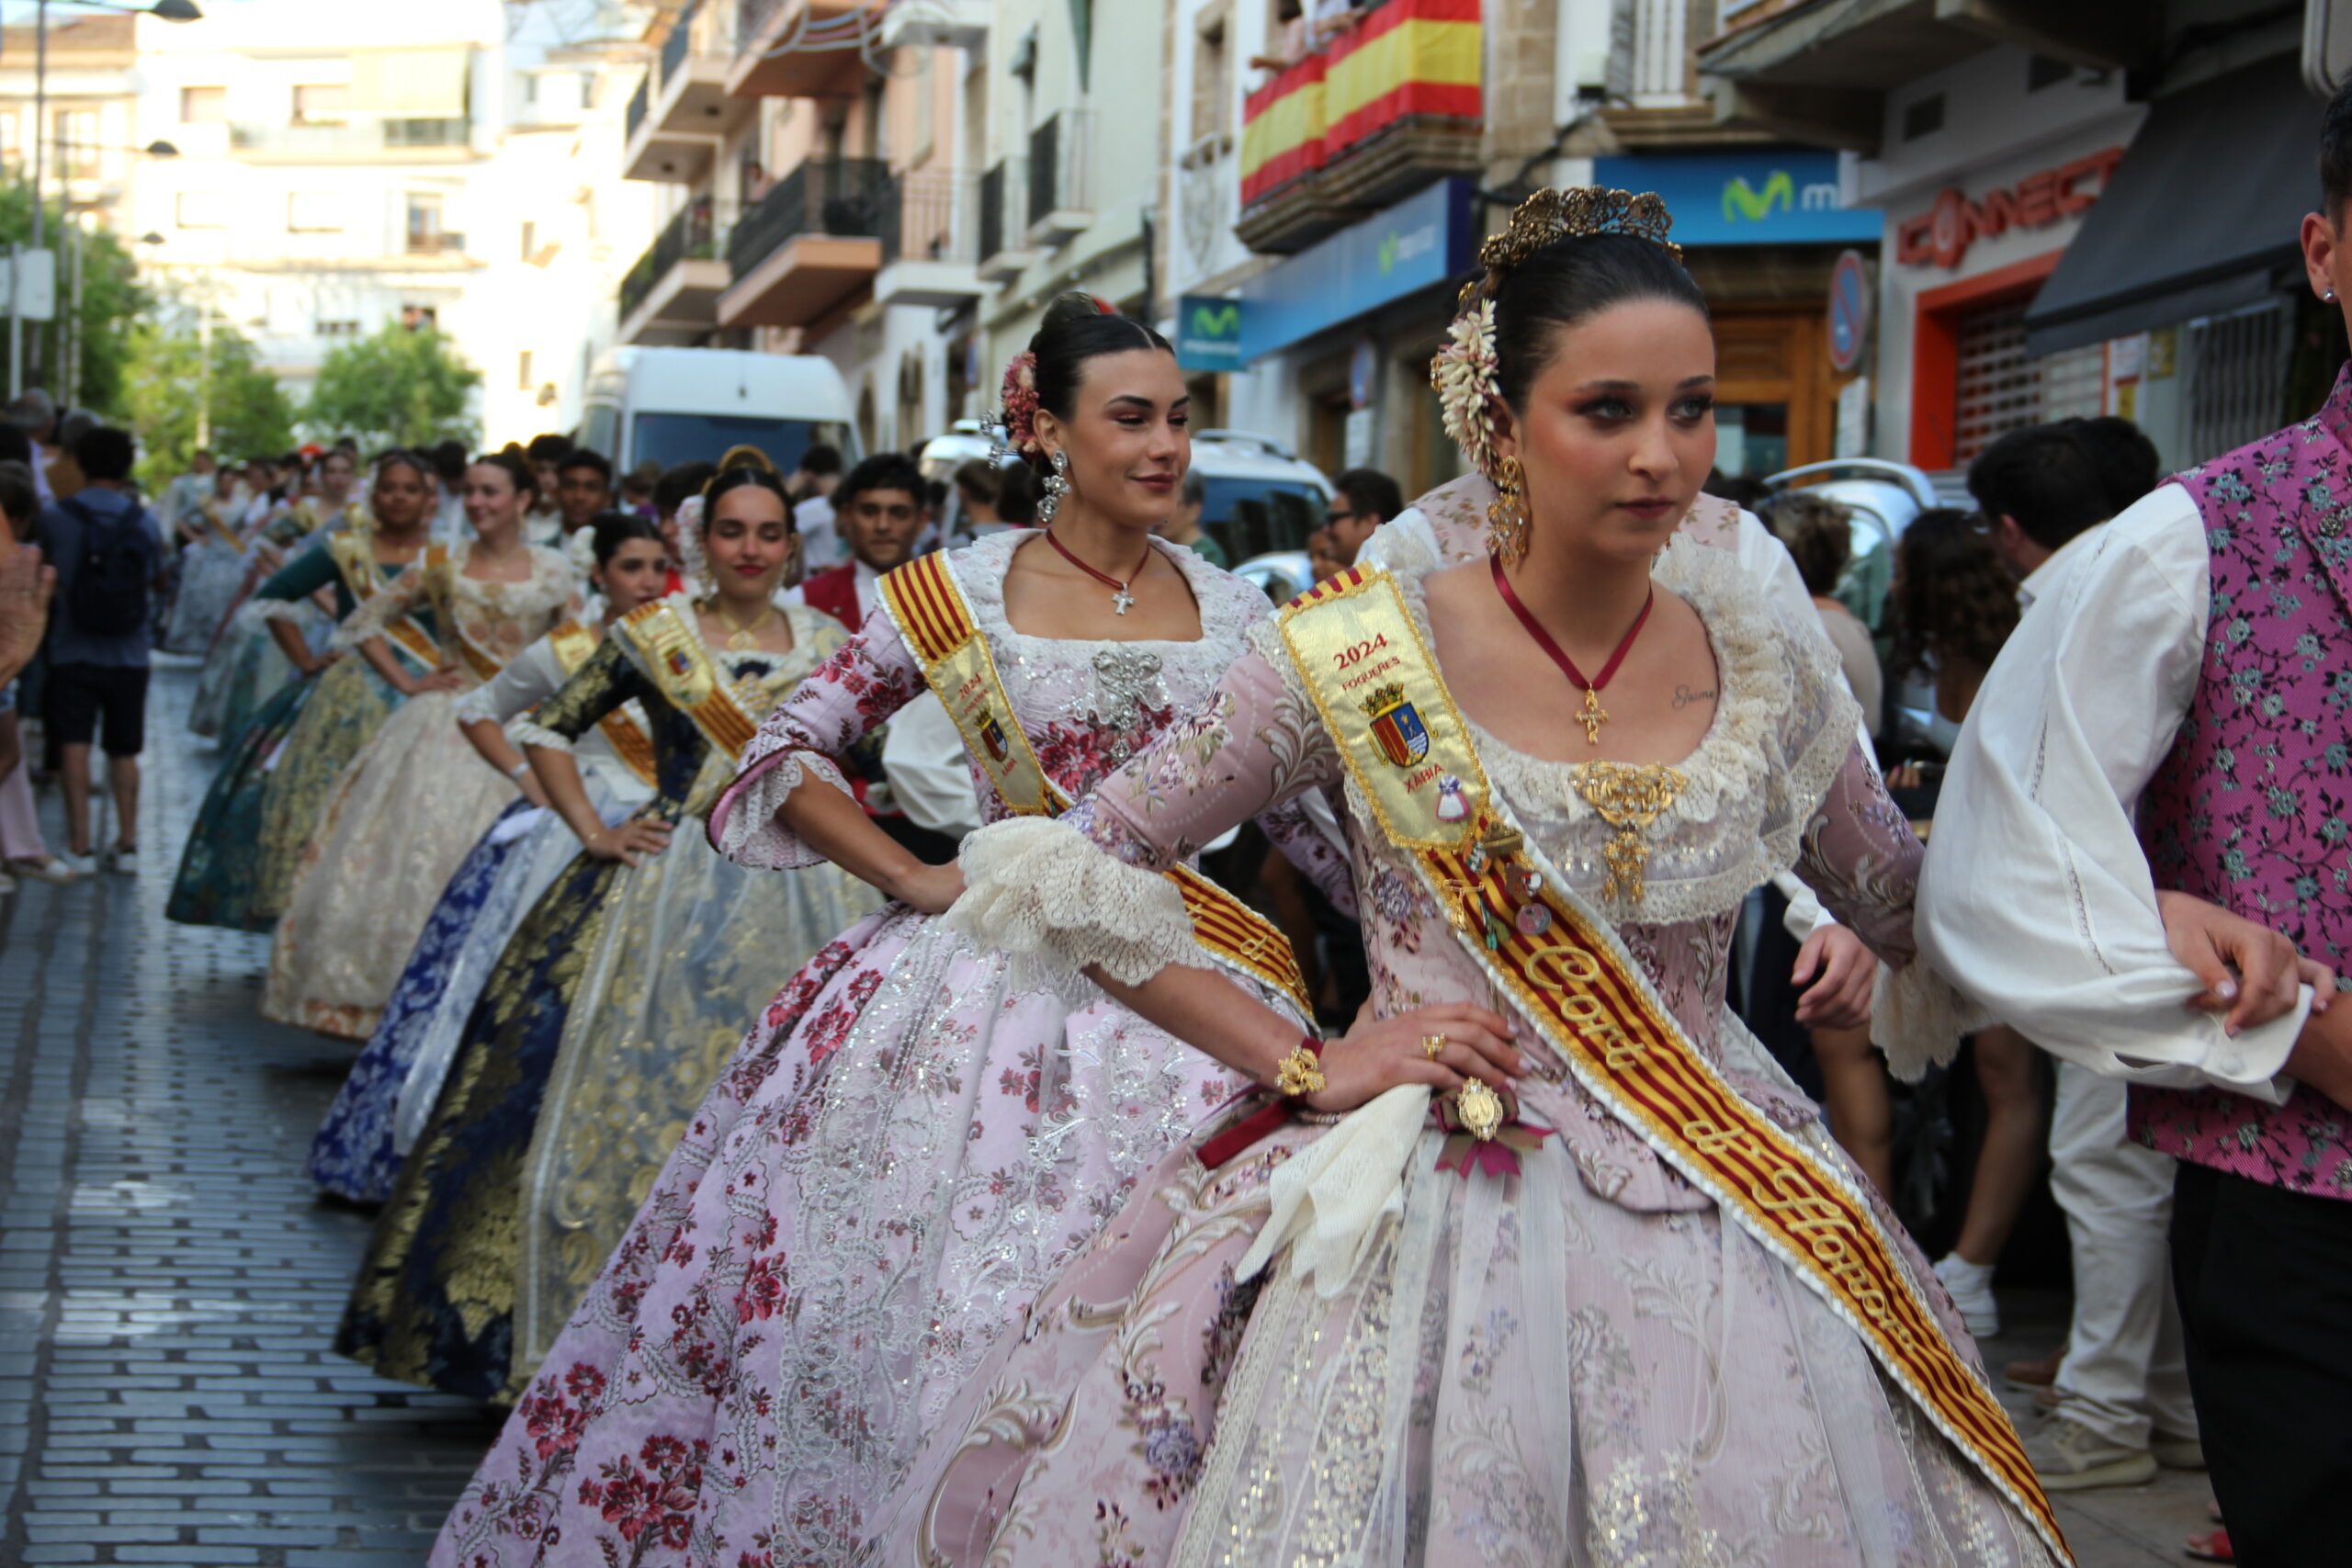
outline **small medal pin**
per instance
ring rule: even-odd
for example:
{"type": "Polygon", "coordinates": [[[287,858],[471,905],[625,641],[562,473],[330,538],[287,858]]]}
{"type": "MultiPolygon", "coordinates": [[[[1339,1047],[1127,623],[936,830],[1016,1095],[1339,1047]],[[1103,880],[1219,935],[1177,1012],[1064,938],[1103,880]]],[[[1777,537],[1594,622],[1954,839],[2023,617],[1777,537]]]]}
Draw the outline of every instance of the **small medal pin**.
{"type": "Polygon", "coordinates": [[[1516,912],[1513,923],[1521,934],[1532,938],[1541,936],[1549,930],[1553,922],[1553,916],[1548,908],[1540,903],[1530,903],[1521,906],[1516,912]]]}

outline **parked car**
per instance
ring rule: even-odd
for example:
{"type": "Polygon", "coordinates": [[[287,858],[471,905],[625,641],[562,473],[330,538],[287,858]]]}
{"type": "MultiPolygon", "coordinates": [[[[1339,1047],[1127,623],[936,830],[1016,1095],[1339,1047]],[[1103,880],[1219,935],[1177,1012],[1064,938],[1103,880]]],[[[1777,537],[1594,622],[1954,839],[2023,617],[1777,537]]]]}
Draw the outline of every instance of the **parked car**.
{"type": "Polygon", "coordinates": [[[1276,606],[1286,604],[1314,584],[1310,557],[1306,551],[1279,551],[1258,556],[1242,562],[1233,569],[1236,574],[1258,586],[1276,606]]]}
{"type": "Polygon", "coordinates": [[[762,450],[784,474],[793,472],[808,446],[820,442],[831,444],[853,464],[861,457],[848,389],[836,366],[823,357],[706,348],[622,347],[601,357],[591,370],[578,442],[610,457],[617,470],[626,471],[650,458],[665,468],[694,460],[715,461],[732,446],[747,445],[762,450]]]}

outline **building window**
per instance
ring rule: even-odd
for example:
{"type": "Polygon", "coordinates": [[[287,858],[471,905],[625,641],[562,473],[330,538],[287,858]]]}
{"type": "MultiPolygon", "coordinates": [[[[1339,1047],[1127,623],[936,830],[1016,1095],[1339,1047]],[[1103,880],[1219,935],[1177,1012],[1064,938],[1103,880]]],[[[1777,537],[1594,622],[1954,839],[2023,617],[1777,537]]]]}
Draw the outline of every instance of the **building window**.
{"type": "Polygon", "coordinates": [[[180,122],[184,124],[209,124],[225,122],[227,118],[227,90],[223,85],[183,86],[180,95],[180,122]]]}
{"type": "Polygon", "coordinates": [[[1228,129],[1227,116],[1230,84],[1227,15],[1222,6],[1202,22],[1196,36],[1192,87],[1191,140],[1196,143],[1209,137],[1224,134],[1228,129]]]}
{"type": "Polygon", "coordinates": [[[408,331],[437,330],[437,307],[424,305],[404,305],[401,310],[400,319],[401,326],[408,331]]]}
{"type": "Polygon", "coordinates": [[[360,335],[359,323],[355,320],[321,320],[316,324],[316,335],[322,339],[333,340],[356,339],[360,335]]]}
{"type": "Polygon", "coordinates": [[[225,204],[220,193],[184,191],[175,197],[175,224],[181,230],[220,229],[227,227],[225,204]]]}
{"type": "Polygon", "coordinates": [[[21,161],[21,155],[17,116],[14,111],[0,113],[0,163],[13,166],[21,161]]]}
{"type": "Polygon", "coordinates": [[[347,84],[322,84],[318,85],[298,85],[293,88],[291,122],[298,125],[338,125],[344,123],[348,96],[347,84]]]}
{"type": "Polygon", "coordinates": [[[1945,114],[1945,100],[1942,94],[1938,93],[1920,99],[1906,107],[1903,112],[1902,136],[1905,141],[1917,140],[1943,129],[1945,114]]]}
{"type": "Polygon", "coordinates": [[[287,225],[288,232],[342,232],[344,226],[342,192],[289,192],[287,225]]]}
{"type": "Polygon", "coordinates": [[[99,171],[99,117],[95,109],[73,109],[57,112],[54,120],[54,144],[57,166],[62,178],[72,179],[96,178],[99,171]]]}
{"type": "Polygon", "coordinates": [[[433,193],[410,193],[406,199],[407,252],[412,254],[436,254],[445,248],[442,223],[442,197],[433,193]]]}
{"type": "Polygon", "coordinates": [[[517,389],[527,391],[534,389],[533,361],[533,351],[524,350],[518,354],[517,389]]]}

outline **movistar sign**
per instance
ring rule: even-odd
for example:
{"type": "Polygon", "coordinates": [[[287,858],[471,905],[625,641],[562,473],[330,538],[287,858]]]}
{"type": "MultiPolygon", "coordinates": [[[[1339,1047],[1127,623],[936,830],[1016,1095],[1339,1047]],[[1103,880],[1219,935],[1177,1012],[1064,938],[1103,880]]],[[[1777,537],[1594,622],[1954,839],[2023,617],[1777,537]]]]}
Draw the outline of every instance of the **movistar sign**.
{"type": "Polygon", "coordinates": [[[1233,370],[1240,368],[1242,306],[1239,300],[1215,297],[1188,295],[1181,298],[1178,319],[1178,352],[1181,367],[1190,370],[1233,370]]]}
{"type": "Polygon", "coordinates": [[[1879,239],[1884,220],[1879,210],[1844,206],[1838,153],[1800,149],[1718,152],[1596,158],[1594,179],[1600,184],[1634,191],[1654,191],[1665,200],[1673,217],[1673,238],[1685,246],[1768,243],[1848,243],[1879,239]]]}

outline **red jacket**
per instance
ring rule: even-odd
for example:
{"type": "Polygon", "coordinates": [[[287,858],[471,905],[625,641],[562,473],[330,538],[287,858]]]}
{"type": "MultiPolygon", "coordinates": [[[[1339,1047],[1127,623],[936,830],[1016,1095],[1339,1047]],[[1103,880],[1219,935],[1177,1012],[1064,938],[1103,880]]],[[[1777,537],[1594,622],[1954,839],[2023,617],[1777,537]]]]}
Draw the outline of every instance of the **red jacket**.
{"type": "Polygon", "coordinates": [[[862,615],[855,577],[855,565],[854,561],[826,570],[806,580],[802,585],[803,601],[808,606],[829,615],[842,625],[854,636],[862,629],[862,615]]]}

